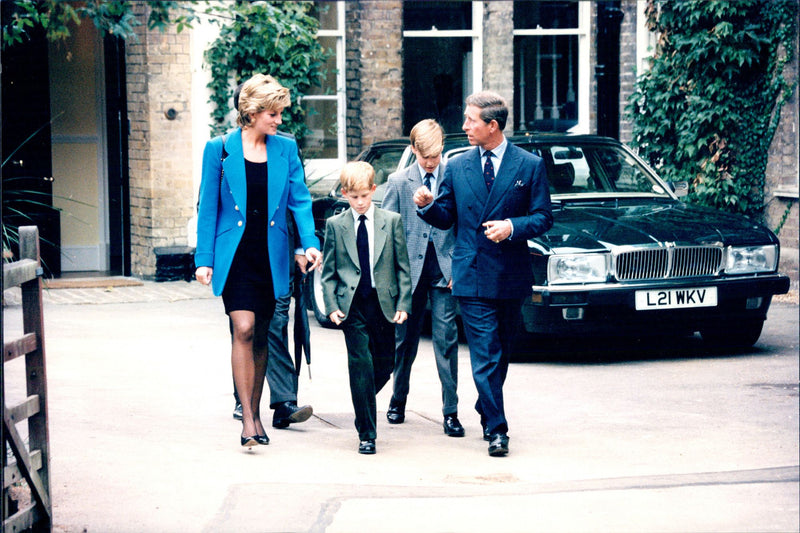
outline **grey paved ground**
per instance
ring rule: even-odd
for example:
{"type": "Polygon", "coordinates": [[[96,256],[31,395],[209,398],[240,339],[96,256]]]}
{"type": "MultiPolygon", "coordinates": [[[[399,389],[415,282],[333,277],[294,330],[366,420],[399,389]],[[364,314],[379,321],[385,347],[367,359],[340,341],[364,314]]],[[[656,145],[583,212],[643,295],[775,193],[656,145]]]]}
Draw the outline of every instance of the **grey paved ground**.
{"type": "MultiPolygon", "coordinates": [[[[604,362],[573,362],[561,357],[512,364],[506,387],[512,453],[502,460],[488,457],[472,405],[476,398],[465,345],[460,348],[460,406],[467,437],[455,440],[442,435],[439,386],[429,339],[423,341],[414,370],[406,424],[390,427],[384,419],[390,391],[379,393],[378,455],[369,457],[357,455],[342,332],[313,327],[313,381],[303,367],[299,398],[316,409],[312,420],[288,430],[267,429],[272,442],[251,452],[242,451],[237,442],[241,426],[231,418],[229,343],[221,302],[199,283],[145,283],[139,287],[49,290],[45,295],[53,502],[56,532],[370,532],[797,531],[800,526],[800,446],[798,442],[798,307],[787,302],[774,305],[761,340],[749,354],[709,357],[692,338],[663,353],[614,355],[604,362]]],[[[3,369],[7,398],[22,397],[21,370],[12,362],[3,369]]],[[[19,306],[7,291],[3,325],[7,334],[19,329],[19,306]]]]}

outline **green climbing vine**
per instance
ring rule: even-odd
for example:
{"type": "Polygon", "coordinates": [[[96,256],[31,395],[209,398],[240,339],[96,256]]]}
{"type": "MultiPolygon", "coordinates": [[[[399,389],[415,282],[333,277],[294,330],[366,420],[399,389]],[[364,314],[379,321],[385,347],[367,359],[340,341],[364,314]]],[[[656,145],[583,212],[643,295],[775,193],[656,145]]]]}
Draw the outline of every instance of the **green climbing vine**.
{"type": "Polygon", "coordinates": [[[633,124],[633,143],[641,154],[669,181],[690,181],[689,201],[761,219],[764,207],[764,188],[768,151],[776,130],[782,107],[796,87],[784,78],[784,68],[793,58],[793,43],[797,29],[798,3],[794,0],[649,0],[647,11],[649,28],[660,36],[649,70],[640,76],[627,108],[633,124]]]}
{"type": "MultiPolygon", "coordinates": [[[[63,40],[70,36],[73,29],[85,19],[90,19],[103,34],[116,35],[122,39],[136,38],[135,27],[143,24],[134,13],[134,2],[110,0],[89,0],[85,2],[69,2],[62,0],[8,0],[8,9],[3,11],[2,34],[2,50],[29,39],[30,32],[37,28],[42,28],[48,41],[63,40]]],[[[149,12],[146,23],[149,29],[164,29],[171,25],[175,25],[178,32],[185,28],[190,28],[193,22],[197,21],[200,11],[196,10],[197,1],[155,0],[145,0],[149,12]]],[[[210,14],[214,12],[215,7],[207,7],[203,12],[210,14]]]]}
{"type": "Polygon", "coordinates": [[[774,231],[775,235],[779,235],[781,230],[788,218],[791,213],[793,207],[796,201],[789,201],[783,214],[777,226],[774,231]]]}
{"type": "Polygon", "coordinates": [[[319,25],[318,19],[312,15],[313,3],[309,2],[237,2],[228,11],[229,19],[222,22],[219,36],[205,52],[205,61],[211,71],[212,79],[208,86],[212,92],[210,101],[213,105],[211,131],[212,135],[218,135],[228,130],[233,124],[229,119],[234,86],[256,73],[270,74],[291,91],[292,106],[284,111],[284,124],[281,129],[295,135],[300,142],[307,133],[304,117],[305,112],[300,103],[300,97],[309,93],[310,89],[321,84],[327,52],[316,38],[319,25]]]}

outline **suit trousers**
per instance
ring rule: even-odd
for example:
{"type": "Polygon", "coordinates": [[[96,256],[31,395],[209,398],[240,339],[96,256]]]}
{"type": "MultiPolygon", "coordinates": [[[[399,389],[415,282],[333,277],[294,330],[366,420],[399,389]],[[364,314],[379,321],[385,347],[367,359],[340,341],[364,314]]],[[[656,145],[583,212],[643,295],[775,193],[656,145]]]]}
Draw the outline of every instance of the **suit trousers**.
{"type": "Polygon", "coordinates": [[[442,284],[443,278],[433,246],[429,244],[420,278],[412,296],[412,308],[410,316],[406,322],[397,326],[392,403],[404,405],[410,388],[410,379],[411,369],[417,355],[420,336],[428,301],[431,305],[432,338],[436,364],[442,388],[443,415],[457,414],[458,406],[457,388],[458,370],[458,334],[456,318],[456,301],[449,288],[437,286],[442,284]]]}
{"type": "MultiPolygon", "coordinates": [[[[288,333],[289,311],[291,300],[291,292],[276,300],[274,313],[270,322],[267,335],[268,351],[268,357],[266,375],[267,382],[270,390],[270,407],[274,409],[280,404],[286,402],[297,402],[298,379],[288,345],[288,333]]],[[[234,384],[234,397],[237,404],[240,403],[234,384]]]]}
{"type": "Polygon", "coordinates": [[[508,371],[510,352],[513,346],[514,336],[519,320],[522,299],[492,299],[472,297],[458,297],[466,339],[469,347],[473,377],[478,393],[478,398],[475,407],[481,418],[481,423],[492,433],[507,433],[508,427],[504,408],[503,387],[508,371]]]}
{"type": "Polygon", "coordinates": [[[347,318],[342,324],[348,355],[348,365],[351,396],[355,413],[355,424],[360,440],[376,439],[376,395],[390,379],[395,355],[395,325],[385,319],[378,299],[377,292],[373,289],[368,296],[355,295],[347,318]]]}
{"type": "Polygon", "coordinates": [[[268,339],[269,354],[266,377],[270,391],[270,407],[274,409],[280,404],[286,402],[297,403],[298,378],[292,357],[289,350],[288,337],[289,310],[291,299],[291,292],[276,300],[275,309],[268,332],[268,339]]]}

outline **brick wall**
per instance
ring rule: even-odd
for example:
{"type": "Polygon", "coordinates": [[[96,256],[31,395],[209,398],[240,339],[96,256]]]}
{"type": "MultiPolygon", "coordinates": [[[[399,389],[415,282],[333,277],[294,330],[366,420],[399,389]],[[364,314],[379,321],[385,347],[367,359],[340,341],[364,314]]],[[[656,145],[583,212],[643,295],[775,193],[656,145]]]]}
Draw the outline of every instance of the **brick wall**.
{"type": "MultiPolygon", "coordinates": [[[[779,124],[770,147],[766,172],[765,197],[766,204],[765,215],[766,224],[778,233],[781,243],[781,270],[791,275],[794,280],[798,280],[798,244],[800,237],[798,230],[798,146],[798,89],[796,86],[794,92],[782,108],[779,124]]],[[[784,73],[787,80],[796,84],[798,79],[798,40],[795,34],[794,51],[794,61],[788,64],[784,73]]]]}
{"type": "MultiPolygon", "coordinates": [[[[590,52],[590,60],[589,95],[589,129],[588,133],[593,134],[597,133],[597,80],[596,76],[597,54],[597,50],[595,44],[597,41],[597,7],[593,1],[591,7],[589,37],[591,41],[590,52]]],[[[583,90],[582,86],[579,90],[583,90]]]]}
{"type": "MultiPolygon", "coordinates": [[[[131,267],[133,275],[144,278],[154,278],[156,259],[152,248],[162,246],[185,245],[187,241],[187,223],[193,214],[193,188],[192,165],[186,163],[192,160],[191,82],[190,32],[177,33],[173,28],[164,32],[144,30],[145,26],[137,28],[138,40],[129,40],[126,49],[128,104],[130,125],[129,148],[131,221],[131,267]],[[177,111],[174,120],[169,120],[165,114],[170,109],[177,111]]],[[[143,2],[134,5],[140,19],[147,19],[143,2]]]]}
{"type": "Polygon", "coordinates": [[[402,136],[402,0],[384,1],[355,1],[346,3],[346,37],[347,43],[346,62],[347,112],[347,159],[353,159],[362,148],[376,141],[402,136]]]}
{"type": "Polygon", "coordinates": [[[636,76],[637,50],[637,16],[637,0],[622,0],[620,7],[624,14],[621,25],[620,44],[620,104],[619,109],[620,119],[619,130],[621,143],[629,143],[632,138],[632,123],[627,117],[626,107],[630,97],[633,93],[636,76]]]}
{"type": "Polygon", "coordinates": [[[483,34],[484,39],[483,52],[483,88],[498,93],[506,99],[509,107],[509,117],[505,131],[510,134],[514,128],[514,111],[513,107],[514,99],[514,60],[513,35],[514,23],[513,19],[514,1],[493,1],[484,3],[483,34]]]}

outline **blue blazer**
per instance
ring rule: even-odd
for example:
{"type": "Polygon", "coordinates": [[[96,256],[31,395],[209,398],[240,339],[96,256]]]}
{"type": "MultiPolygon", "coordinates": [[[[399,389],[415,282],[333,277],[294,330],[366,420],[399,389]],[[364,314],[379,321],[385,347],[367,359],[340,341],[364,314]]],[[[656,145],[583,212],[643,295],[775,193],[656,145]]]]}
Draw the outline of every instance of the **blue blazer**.
{"type": "MultiPolygon", "coordinates": [[[[199,200],[195,262],[197,267],[213,267],[212,288],[215,296],[222,293],[237,248],[246,227],[247,191],[241,129],[236,129],[226,136],[225,149],[228,155],[221,164],[223,137],[216,137],[208,141],[204,149],[199,200]],[[224,169],[222,181],[219,173],[224,169]]],[[[286,214],[287,208],[292,210],[296,223],[301,246],[305,249],[313,247],[319,249],[319,241],[315,235],[310,194],[305,184],[304,172],[295,140],[280,136],[267,136],[268,200],[268,247],[275,298],[279,298],[289,292],[289,264],[285,259],[290,253],[286,214]]]]}
{"type": "Polygon", "coordinates": [[[446,229],[454,225],[456,236],[452,260],[453,296],[495,299],[504,298],[522,298],[531,294],[533,281],[532,266],[527,240],[545,233],[553,224],[548,184],[544,162],[541,158],[509,143],[490,193],[484,181],[480,153],[477,147],[448,161],[435,201],[417,212],[424,220],[441,229],[446,229]],[[496,244],[485,237],[482,223],[487,221],[510,219],[513,225],[513,235],[508,239],[496,244]]]}

